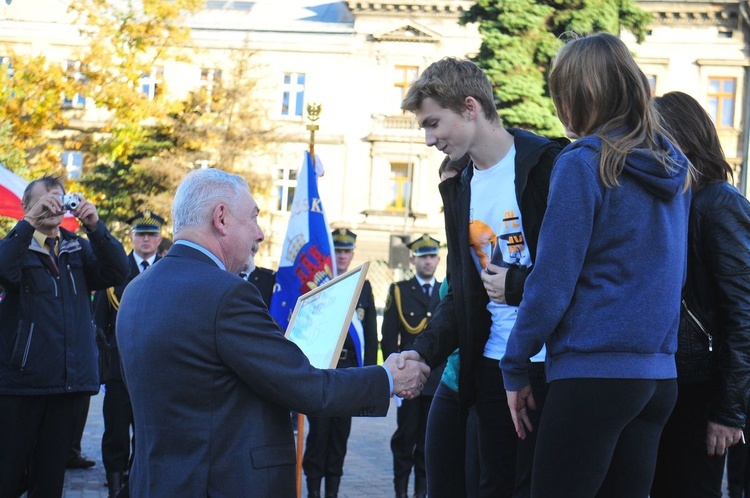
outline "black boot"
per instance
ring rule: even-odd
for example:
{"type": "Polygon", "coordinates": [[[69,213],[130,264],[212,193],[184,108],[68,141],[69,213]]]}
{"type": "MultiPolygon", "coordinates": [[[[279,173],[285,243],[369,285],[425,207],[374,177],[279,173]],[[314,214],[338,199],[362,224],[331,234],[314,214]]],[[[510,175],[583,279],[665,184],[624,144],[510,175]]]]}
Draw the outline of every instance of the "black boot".
{"type": "Polygon", "coordinates": [[[108,489],[108,498],[116,498],[123,484],[123,472],[119,471],[114,472],[106,472],[107,485],[108,489]]]}
{"type": "Polygon", "coordinates": [[[307,482],[308,498],[321,498],[320,490],[321,484],[321,478],[307,478],[307,482]]]}
{"type": "Polygon", "coordinates": [[[409,476],[407,476],[394,479],[394,487],[396,495],[396,498],[408,498],[408,484],[409,476]]]}
{"type": "Polygon", "coordinates": [[[340,476],[325,476],[325,498],[337,498],[340,482],[340,476]]]}

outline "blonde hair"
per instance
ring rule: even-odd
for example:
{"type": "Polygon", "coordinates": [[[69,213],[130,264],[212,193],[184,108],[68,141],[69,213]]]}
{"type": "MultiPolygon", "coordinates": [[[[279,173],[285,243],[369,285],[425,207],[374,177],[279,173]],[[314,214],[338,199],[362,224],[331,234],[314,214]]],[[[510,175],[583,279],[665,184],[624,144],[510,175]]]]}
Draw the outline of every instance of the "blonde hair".
{"type": "Polygon", "coordinates": [[[491,122],[499,121],[494,99],[493,89],[484,71],[471,61],[452,57],[445,57],[427,67],[420,76],[410,87],[401,105],[401,110],[415,112],[421,107],[424,98],[432,98],[442,107],[460,114],[465,110],[465,98],[471,96],[482,106],[484,116],[491,122]]]}
{"type": "Polygon", "coordinates": [[[656,160],[668,170],[674,168],[667,152],[657,141],[658,133],[670,138],[662,127],[652,104],[650,87],[647,79],[622,41],[609,33],[598,33],[570,40],[557,54],[549,79],[549,88],[560,119],[570,131],[579,136],[596,135],[601,138],[600,165],[600,177],[606,188],[619,186],[618,178],[624,167],[627,155],[635,148],[650,150],[656,160]]]}

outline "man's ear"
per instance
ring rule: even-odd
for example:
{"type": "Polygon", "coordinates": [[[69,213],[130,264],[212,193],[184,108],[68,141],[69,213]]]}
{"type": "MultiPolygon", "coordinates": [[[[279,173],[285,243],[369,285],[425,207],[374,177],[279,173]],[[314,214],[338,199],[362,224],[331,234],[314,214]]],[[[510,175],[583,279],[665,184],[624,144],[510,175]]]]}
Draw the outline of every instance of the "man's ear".
{"type": "Polygon", "coordinates": [[[465,115],[467,119],[471,120],[475,119],[481,110],[481,106],[474,97],[468,96],[464,99],[465,110],[465,115]]]}
{"type": "Polygon", "coordinates": [[[228,211],[226,205],[219,203],[214,209],[212,216],[212,222],[214,229],[223,235],[227,235],[227,223],[228,211]]]}

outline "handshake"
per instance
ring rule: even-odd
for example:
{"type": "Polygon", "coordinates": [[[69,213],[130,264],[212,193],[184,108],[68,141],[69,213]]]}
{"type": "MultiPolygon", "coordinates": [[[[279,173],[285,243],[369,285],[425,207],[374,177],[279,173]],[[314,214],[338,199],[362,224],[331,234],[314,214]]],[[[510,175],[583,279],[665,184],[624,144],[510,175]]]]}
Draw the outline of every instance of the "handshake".
{"type": "Polygon", "coordinates": [[[383,366],[389,370],[393,379],[393,394],[408,400],[419,396],[430,373],[430,369],[416,351],[405,351],[399,354],[395,353],[390,355],[384,363],[383,366]]]}

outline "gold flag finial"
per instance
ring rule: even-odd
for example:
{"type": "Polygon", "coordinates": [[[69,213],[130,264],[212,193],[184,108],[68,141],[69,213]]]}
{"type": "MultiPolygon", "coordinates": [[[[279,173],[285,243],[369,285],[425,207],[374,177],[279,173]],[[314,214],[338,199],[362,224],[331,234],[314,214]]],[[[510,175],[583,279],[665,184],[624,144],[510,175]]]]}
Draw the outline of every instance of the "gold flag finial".
{"type": "Polygon", "coordinates": [[[307,114],[307,119],[313,123],[319,119],[321,111],[322,105],[317,103],[311,103],[306,106],[307,114]]]}
{"type": "Polygon", "coordinates": [[[322,107],[321,104],[314,103],[310,103],[306,105],[307,115],[307,119],[311,122],[306,127],[310,132],[310,140],[309,149],[310,153],[314,156],[315,132],[320,128],[315,122],[319,119],[322,107]]]}

